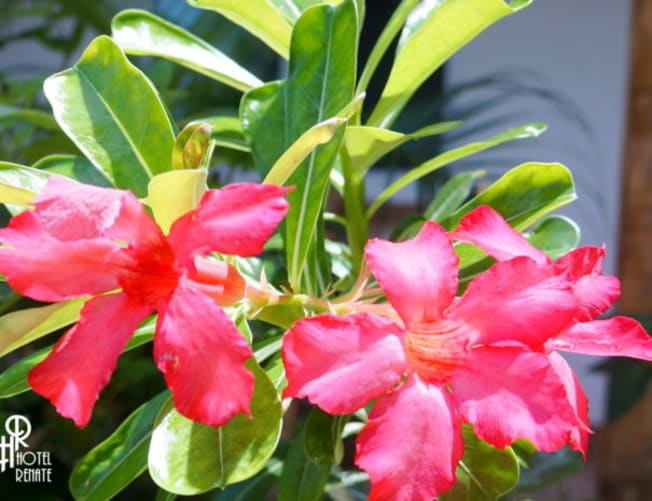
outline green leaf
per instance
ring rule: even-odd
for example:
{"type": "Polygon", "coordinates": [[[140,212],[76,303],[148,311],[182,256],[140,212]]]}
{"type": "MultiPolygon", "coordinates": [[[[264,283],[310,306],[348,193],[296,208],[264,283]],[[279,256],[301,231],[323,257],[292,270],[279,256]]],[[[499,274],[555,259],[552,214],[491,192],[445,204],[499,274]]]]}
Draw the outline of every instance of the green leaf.
{"type": "Polygon", "coordinates": [[[580,237],[580,229],[574,221],[562,216],[552,216],[541,221],[534,230],[526,236],[531,244],[542,250],[552,259],[556,259],[576,248],[579,243],[580,237]]]}
{"type": "Polygon", "coordinates": [[[401,133],[381,128],[365,126],[351,126],[347,127],[344,138],[344,142],[349,156],[357,171],[362,175],[382,157],[407,141],[445,133],[458,127],[462,123],[458,121],[451,121],[432,125],[409,134],[401,133]]]}
{"type": "Polygon", "coordinates": [[[515,453],[509,447],[502,450],[497,449],[476,437],[469,425],[464,425],[462,430],[465,444],[464,455],[457,469],[457,482],[447,493],[440,497],[440,501],[492,501],[509,491],[515,486],[519,478],[519,468],[515,453]]]}
{"type": "Polygon", "coordinates": [[[341,463],[344,452],[344,448],[342,440],[342,434],[343,428],[349,418],[346,416],[334,416],[329,414],[317,407],[313,407],[307,420],[304,435],[305,452],[310,461],[329,465],[341,463]]]}
{"type": "Polygon", "coordinates": [[[284,153],[286,145],[284,138],[269,131],[285,131],[286,126],[283,102],[284,81],[276,81],[268,83],[245,94],[241,102],[240,113],[243,131],[248,139],[255,165],[262,178],[264,178],[277,160],[284,153]]]}
{"type": "Polygon", "coordinates": [[[304,446],[305,440],[304,428],[291,442],[284,460],[282,473],[279,485],[278,501],[322,501],[324,497],[324,489],[330,473],[331,463],[313,461],[307,457],[304,446]]]}
{"type": "Polygon", "coordinates": [[[211,497],[210,501],[249,501],[269,499],[270,492],[277,481],[282,469],[282,461],[271,457],[264,470],[248,480],[229,486],[227,488],[211,497]]]}
{"type": "Polygon", "coordinates": [[[149,455],[149,468],[151,476],[157,484],[168,491],[182,495],[196,494],[244,480],[252,476],[262,469],[274,450],[281,431],[281,405],[276,389],[264,371],[255,362],[249,361],[248,366],[255,376],[255,389],[251,404],[253,419],[241,414],[222,427],[213,427],[191,421],[175,411],[172,402],[168,402],[160,412],[152,437],[149,455]]]}
{"type": "Polygon", "coordinates": [[[22,108],[1,104],[0,105],[0,124],[7,124],[12,125],[17,121],[24,121],[46,130],[58,131],[60,128],[50,113],[37,109],[22,108]]]}
{"type": "Polygon", "coordinates": [[[481,193],[466,203],[443,221],[443,226],[448,229],[456,227],[462,217],[478,206],[483,205],[489,205],[502,215],[516,230],[523,231],[543,216],[575,200],[576,196],[571,172],[561,164],[555,163],[539,163],[531,162],[517,166],[509,171],[481,193]]]}
{"type": "Polygon", "coordinates": [[[215,11],[254,35],[283,57],[288,58],[292,28],[290,22],[283,16],[283,11],[277,7],[278,1],[264,0],[187,0],[191,6],[215,11]]]}
{"type": "Polygon", "coordinates": [[[88,184],[107,187],[112,187],[111,181],[94,165],[84,157],[72,155],[49,155],[39,160],[34,164],[34,168],[61,175],[88,184]]]}
{"type": "MultiPolygon", "coordinates": [[[[284,143],[286,147],[302,135],[307,129],[329,117],[335,116],[352,101],[355,76],[355,55],[357,51],[357,21],[355,4],[350,0],[346,0],[338,5],[321,4],[308,8],[297,21],[293,33],[288,78],[284,88],[285,118],[286,122],[284,143]]],[[[325,284],[318,285],[319,278],[309,272],[305,273],[308,255],[317,244],[322,208],[329,185],[329,176],[338,151],[342,135],[341,130],[333,140],[312,152],[304,163],[290,178],[289,184],[297,187],[287,197],[291,205],[286,220],[286,249],[289,281],[294,290],[317,294],[325,284]]],[[[323,248],[317,254],[324,255],[323,248]]]]}
{"type": "Polygon", "coordinates": [[[475,184],[476,180],[484,176],[485,171],[476,171],[474,172],[465,172],[457,174],[448,179],[436,196],[428,206],[424,213],[424,217],[430,220],[439,222],[448,216],[467,200],[471,193],[475,184]]]}
{"type": "Polygon", "coordinates": [[[73,470],[69,482],[70,490],[76,501],[100,501],[110,499],[117,494],[136,478],[146,470],[150,436],[157,415],[164,404],[169,398],[169,392],[165,391],[141,406],[128,416],[118,428],[105,440],[99,444],[83,457],[73,470]]]}
{"type": "Polygon", "coordinates": [[[367,210],[367,216],[369,220],[383,204],[397,192],[426,175],[444,166],[461,159],[507,142],[519,139],[536,137],[546,130],[546,125],[534,123],[510,129],[487,140],[472,143],[450,150],[439,155],[412,169],[381,192],[367,210]]]}
{"type": "Polygon", "coordinates": [[[44,306],[19,310],[0,316],[0,357],[48,334],[77,321],[82,307],[87,298],[81,298],[44,306]]]}
{"type": "Polygon", "coordinates": [[[27,375],[34,366],[44,360],[51,350],[53,346],[48,346],[23,358],[15,363],[0,375],[0,399],[8,398],[25,392],[31,390],[27,379],[27,375]]]}
{"type": "MultiPolygon", "coordinates": [[[[53,346],[48,346],[28,355],[15,363],[0,375],[0,399],[11,397],[30,390],[29,384],[27,380],[27,374],[33,367],[44,359],[52,349],[53,346]]],[[[137,329],[129,341],[123,352],[131,350],[148,342],[152,339],[155,327],[154,320],[147,322],[137,329]]]]}
{"type": "MultiPolygon", "coordinates": [[[[19,205],[28,205],[36,194],[42,190],[47,182],[48,174],[36,169],[22,165],[5,162],[0,162],[0,203],[19,205]]],[[[18,212],[17,209],[10,212],[14,213],[18,212]]]]}
{"type": "Polygon", "coordinates": [[[44,91],[52,107],[57,122],[77,146],[100,171],[118,187],[133,190],[139,197],[146,193],[147,183],[152,175],[170,170],[172,153],[175,139],[173,128],[166,111],[156,91],[144,74],[129,62],[120,49],[109,37],[101,36],[90,43],[75,66],[48,78],[44,84],[44,91]]]}
{"type": "Polygon", "coordinates": [[[407,19],[398,43],[394,62],[380,99],[367,124],[385,128],[389,126],[422,83],[431,75],[452,55],[490,25],[502,18],[527,6],[531,0],[515,0],[509,4],[504,0],[448,0],[444,1],[425,1],[416,6],[407,19]]]}
{"type": "Polygon", "coordinates": [[[282,185],[286,182],[308,155],[312,153],[317,146],[329,142],[335,135],[341,126],[346,123],[346,119],[334,117],[326,120],[315,125],[309,129],[287,149],[275,163],[268,173],[263,182],[267,184],[273,184],[282,185]]]}
{"type": "Polygon", "coordinates": [[[258,78],[208,43],[182,28],[146,11],[134,9],[119,12],[113,19],[111,25],[113,39],[127,54],[154,56],[169,60],[240,90],[245,91],[263,84],[258,78]]]}

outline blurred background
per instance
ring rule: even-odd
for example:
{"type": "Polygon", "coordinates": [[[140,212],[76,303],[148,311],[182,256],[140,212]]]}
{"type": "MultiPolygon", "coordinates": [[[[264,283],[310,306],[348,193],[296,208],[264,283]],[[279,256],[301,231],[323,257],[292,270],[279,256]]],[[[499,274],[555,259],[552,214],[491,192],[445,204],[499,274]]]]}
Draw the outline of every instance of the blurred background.
{"type": "MultiPolygon", "coordinates": [[[[508,128],[530,122],[545,122],[549,127],[545,135],[486,152],[449,168],[449,172],[482,168],[488,172],[483,182],[490,182],[511,167],[530,160],[562,163],[573,171],[580,200],[561,212],[577,221],[582,230],[582,244],[607,245],[606,274],[620,274],[624,291],[618,310],[645,320],[652,311],[652,256],[648,249],[652,241],[652,163],[652,0],[535,0],[532,6],[488,29],[460,52],[419,91],[418,98],[397,123],[397,129],[412,130],[438,120],[466,120],[462,128],[447,135],[415,143],[388,158],[369,181],[369,192],[378,191],[397,173],[455,145],[490,136],[508,128]]],[[[0,159],[30,165],[50,153],[75,153],[75,146],[57,130],[41,91],[43,78],[74,63],[88,41],[100,33],[109,33],[111,16],[123,8],[143,8],[190,29],[267,81],[283,75],[284,65],[264,46],[214,13],[191,8],[182,0],[0,0],[0,159]]],[[[575,455],[564,452],[546,460],[540,471],[524,475],[522,493],[515,493],[512,499],[649,499],[652,485],[652,398],[643,398],[652,372],[644,363],[615,361],[607,365],[592,357],[572,357],[572,362],[590,398],[592,426],[596,429],[587,467],[575,455]],[[565,477],[571,477],[541,491],[540,485],[565,477]]],[[[0,418],[17,411],[40,416],[47,424],[44,440],[54,450],[62,471],[111,430],[139,398],[137,390],[126,397],[125,388],[113,388],[104,400],[94,427],[80,432],[43,407],[40,398],[0,401],[0,418]]],[[[237,115],[239,92],[161,60],[142,58],[135,60],[145,70],[180,123],[190,121],[199,111],[237,115]]],[[[398,0],[368,0],[361,50],[364,59],[398,0]]],[[[400,194],[392,206],[393,218],[411,212],[416,205],[426,204],[443,180],[440,175],[400,194]]],[[[149,364],[140,366],[137,353],[122,363],[124,387],[160,383],[149,364]]],[[[245,172],[249,164],[245,154],[218,152],[220,176],[226,177],[245,172]]],[[[57,476],[61,491],[50,488],[38,499],[65,499],[66,473],[57,476]]],[[[369,101],[381,90],[379,80],[369,88],[369,101]]],[[[0,371],[13,360],[0,360],[0,371]]],[[[0,311],[9,309],[5,300],[0,311]]]]}

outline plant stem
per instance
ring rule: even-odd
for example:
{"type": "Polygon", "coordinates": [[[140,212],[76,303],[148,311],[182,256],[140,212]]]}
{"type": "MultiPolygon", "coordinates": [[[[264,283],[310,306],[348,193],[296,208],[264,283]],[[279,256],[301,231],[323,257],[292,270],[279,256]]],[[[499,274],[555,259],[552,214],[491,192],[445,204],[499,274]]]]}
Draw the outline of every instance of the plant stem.
{"type": "Polygon", "coordinates": [[[359,271],[363,256],[363,250],[368,238],[368,224],[366,214],[365,180],[353,164],[346,150],[342,149],[341,156],[344,181],[344,189],[343,191],[346,228],[348,243],[352,254],[352,275],[356,277],[359,271]]]}

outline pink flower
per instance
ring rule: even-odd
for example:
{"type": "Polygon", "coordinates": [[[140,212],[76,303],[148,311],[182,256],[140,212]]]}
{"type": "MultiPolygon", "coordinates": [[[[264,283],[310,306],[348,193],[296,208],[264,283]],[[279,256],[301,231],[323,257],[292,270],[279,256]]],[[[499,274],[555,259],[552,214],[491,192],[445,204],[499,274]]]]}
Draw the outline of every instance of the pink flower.
{"type": "Polygon", "coordinates": [[[244,281],[236,270],[224,263],[203,257],[210,252],[248,256],[258,255],[288,209],[283,196],[287,189],[268,185],[237,184],[205,193],[198,206],[175,221],[168,236],[164,235],[133,194],[126,191],[89,186],[58,177],[51,177],[44,191],[33,200],[34,209],[13,217],[8,227],[0,230],[0,270],[17,292],[40,301],[60,301],[93,294],[82,309],[79,322],[60,339],[49,356],[30,371],[28,379],[34,391],[50,399],[62,415],[73,419],[78,426],[87,425],[99,392],[108,382],[119,356],[136,327],[152,313],[159,312],[153,346],[156,365],[164,374],[179,412],[194,420],[217,426],[224,424],[240,411],[248,414],[253,387],[253,376],[243,364],[252,354],[250,346],[218,304],[231,304],[244,294],[244,281]]]}
{"type": "Polygon", "coordinates": [[[555,349],[570,349],[584,353],[617,354],[652,359],[652,344],[641,327],[633,319],[592,320],[614,301],[619,288],[616,278],[600,276],[601,249],[581,248],[553,264],[492,210],[483,206],[467,216],[451,237],[478,245],[500,261],[473,280],[458,299],[458,260],[449,237],[436,223],[426,223],[415,239],[399,243],[373,239],[366,246],[367,263],[399,318],[398,322],[377,314],[357,313],[342,317],[326,314],[298,321],[284,338],[283,357],[289,382],[283,396],[307,398],[331,414],[349,414],[375,400],[369,421],[357,439],[356,464],[369,473],[372,485],[370,500],[433,500],[455,483],[455,470],[464,450],[460,423],[470,423],[480,438],[501,449],[519,438],[530,440],[541,451],[554,451],[567,444],[585,454],[588,429],[586,397],[570,369],[555,349]]]}

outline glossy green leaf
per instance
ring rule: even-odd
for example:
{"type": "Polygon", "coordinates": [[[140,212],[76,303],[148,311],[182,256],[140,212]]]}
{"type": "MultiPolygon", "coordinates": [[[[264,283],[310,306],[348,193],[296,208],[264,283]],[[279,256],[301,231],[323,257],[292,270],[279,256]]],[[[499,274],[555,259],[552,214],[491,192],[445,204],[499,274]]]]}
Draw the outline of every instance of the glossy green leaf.
{"type": "Polygon", "coordinates": [[[280,475],[282,468],[282,461],[271,457],[264,470],[248,480],[229,486],[227,488],[211,497],[210,501],[252,501],[269,499],[270,494],[280,475]]]}
{"type": "Polygon", "coordinates": [[[563,216],[551,216],[541,221],[531,233],[525,234],[531,244],[542,250],[552,259],[557,259],[577,247],[580,239],[580,232],[579,228],[575,222],[563,216]]]}
{"type": "Polygon", "coordinates": [[[0,356],[3,356],[39,338],[77,321],[82,307],[87,298],[81,298],[44,306],[19,310],[3,315],[0,319],[0,356]]]}
{"type": "Polygon", "coordinates": [[[367,210],[367,217],[371,218],[379,208],[397,192],[426,175],[440,168],[453,162],[510,141],[520,139],[536,137],[546,130],[546,125],[534,123],[514,128],[483,141],[471,143],[448,151],[441,154],[412,169],[406,174],[402,176],[381,192],[367,210]]]}
{"type": "Polygon", "coordinates": [[[274,1],[270,0],[187,0],[191,6],[215,11],[237,24],[254,35],[283,57],[288,58],[292,28],[290,22],[283,16],[283,11],[277,7],[278,0],[274,1]]]}
{"type": "MultiPolygon", "coordinates": [[[[29,384],[27,380],[27,375],[30,370],[47,356],[51,350],[53,346],[48,346],[26,356],[14,364],[5,371],[0,374],[0,399],[11,397],[30,390],[29,384]]],[[[129,341],[124,350],[126,352],[144,344],[152,340],[155,327],[154,320],[150,320],[137,329],[129,341]]]]}
{"type": "Polygon", "coordinates": [[[362,175],[381,158],[407,141],[445,133],[458,127],[462,123],[458,121],[451,121],[432,125],[409,134],[397,132],[376,127],[362,126],[351,126],[347,127],[344,138],[344,142],[348,154],[359,175],[362,175]]]}
{"type": "Polygon", "coordinates": [[[170,170],[173,145],[175,140],[173,128],[166,111],[155,89],[143,73],[130,63],[120,49],[109,37],[100,36],[90,43],[75,66],[50,77],[45,81],[44,90],[59,125],[93,164],[118,187],[133,190],[139,197],[145,194],[148,181],[152,175],[170,170]]]}
{"type": "Polygon", "coordinates": [[[387,128],[423,82],[452,55],[490,25],[502,18],[527,6],[532,0],[515,0],[508,4],[505,0],[451,0],[441,1],[424,1],[417,5],[407,18],[397,46],[394,62],[380,99],[368,122],[369,125],[387,128]]]}
{"type": "Polygon", "coordinates": [[[317,407],[313,407],[307,420],[304,432],[304,443],[306,456],[313,462],[322,463],[327,465],[340,463],[344,453],[344,448],[342,440],[342,432],[347,420],[347,416],[334,416],[329,414],[317,407]]]}
{"type": "Polygon", "coordinates": [[[448,179],[424,212],[424,217],[430,220],[439,222],[456,210],[466,201],[471,194],[476,181],[485,175],[484,171],[476,171],[474,172],[465,172],[457,174],[448,179]]]}
{"type": "Polygon", "coordinates": [[[278,501],[322,501],[324,497],[324,489],[330,473],[331,467],[330,462],[319,462],[313,461],[307,457],[304,445],[304,430],[291,441],[284,459],[283,470],[279,484],[278,501]]]}
{"type": "Polygon", "coordinates": [[[156,417],[164,404],[169,398],[169,392],[165,391],[141,406],[128,416],[116,430],[105,440],[99,444],[83,457],[73,470],[69,482],[70,490],[76,501],[101,501],[110,499],[121,491],[136,478],[146,470],[149,442],[156,417]]]}
{"type": "Polygon", "coordinates": [[[171,401],[166,404],[159,415],[151,440],[149,456],[149,471],[155,482],[168,491],[183,495],[192,495],[247,479],[262,469],[274,450],[280,434],[281,424],[281,405],[276,389],[264,371],[255,362],[249,361],[248,366],[255,376],[255,389],[251,404],[252,420],[241,414],[222,427],[212,427],[191,421],[176,412],[171,401]]]}
{"type": "Polygon", "coordinates": [[[34,164],[34,168],[52,173],[58,174],[87,184],[91,184],[99,186],[112,187],[111,181],[94,165],[84,157],[72,155],[50,155],[39,160],[34,164]]]}
{"type": "Polygon", "coordinates": [[[268,83],[245,94],[241,102],[240,112],[242,127],[250,145],[255,166],[263,179],[285,150],[285,138],[281,136],[281,131],[285,131],[286,126],[283,95],[285,81],[276,81],[268,83]],[[271,134],[270,131],[277,131],[277,134],[271,134]]]}
{"type": "MultiPolygon", "coordinates": [[[[357,49],[357,21],[355,5],[352,0],[346,0],[337,5],[320,4],[309,8],[303,13],[295,25],[293,33],[288,78],[284,88],[286,125],[285,146],[289,145],[302,135],[307,129],[329,117],[335,116],[353,100],[355,73],[355,56],[357,49]]],[[[288,184],[297,187],[287,197],[291,205],[286,220],[286,250],[289,281],[294,290],[316,294],[320,293],[319,277],[306,268],[309,255],[318,244],[321,213],[329,185],[329,176],[338,151],[342,135],[341,131],[327,144],[319,147],[311,153],[303,164],[291,177],[288,184]]],[[[323,249],[317,254],[324,256],[323,249]]]]}
{"type": "Polygon", "coordinates": [[[47,182],[48,174],[37,169],[17,164],[6,162],[0,162],[0,203],[19,205],[23,206],[29,204],[33,198],[35,194],[41,191],[47,182]]]}
{"type": "Polygon", "coordinates": [[[463,425],[463,434],[465,445],[464,455],[457,469],[457,482],[447,493],[440,497],[440,501],[492,501],[509,491],[515,486],[519,478],[519,468],[515,453],[509,448],[499,450],[477,438],[469,425],[463,425]]]}
{"type": "Polygon", "coordinates": [[[203,74],[237,89],[244,91],[262,85],[262,81],[211,45],[188,31],[146,11],[134,9],[119,12],[112,20],[112,37],[121,48],[129,54],[161,57],[203,74]]]}
{"type": "Polygon", "coordinates": [[[312,153],[317,146],[329,142],[335,135],[338,130],[347,120],[343,118],[330,118],[310,128],[285,151],[272,167],[265,178],[263,182],[267,184],[273,184],[282,185],[286,182],[308,155],[312,153]]]}
{"type": "Polygon", "coordinates": [[[21,108],[4,104],[0,104],[0,124],[4,124],[6,123],[12,125],[17,121],[24,121],[46,130],[51,130],[56,131],[60,128],[50,113],[37,109],[21,108]]]}
{"type": "Polygon", "coordinates": [[[543,216],[575,200],[576,196],[571,172],[561,164],[555,163],[539,163],[531,162],[517,166],[509,171],[481,193],[466,203],[442,222],[447,229],[455,227],[463,216],[480,205],[489,205],[502,215],[516,230],[523,231],[543,216]]]}

